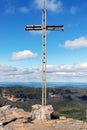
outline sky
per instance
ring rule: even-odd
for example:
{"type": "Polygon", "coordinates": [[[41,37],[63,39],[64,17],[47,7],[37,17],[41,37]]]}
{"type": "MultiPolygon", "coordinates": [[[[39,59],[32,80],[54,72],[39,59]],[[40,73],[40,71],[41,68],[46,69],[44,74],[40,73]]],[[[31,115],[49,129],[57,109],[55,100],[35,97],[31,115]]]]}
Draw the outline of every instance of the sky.
{"type": "MultiPolygon", "coordinates": [[[[44,0],[0,0],[0,82],[41,82],[41,78],[42,74],[41,70],[42,62],[42,32],[40,31],[25,31],[25,26],[28,25],[41,25],[42,23],[42,11],[44,3],[44,0]]],[[[46,14],[47,19],[46,24],[49,25],[64,25],[64,31],[47,31],[47,37],[46,41],[47,47],[47,82],[87,82],[87,0],[46,0],[46,14]]]]}

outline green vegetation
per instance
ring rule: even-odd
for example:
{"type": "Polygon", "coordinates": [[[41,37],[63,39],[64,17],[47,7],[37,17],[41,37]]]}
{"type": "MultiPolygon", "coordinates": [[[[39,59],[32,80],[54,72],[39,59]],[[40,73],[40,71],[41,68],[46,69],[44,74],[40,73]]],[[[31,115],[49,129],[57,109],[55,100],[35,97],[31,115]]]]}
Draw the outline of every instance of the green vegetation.
{"type": "MultiPolygon", "coordinates": [[[[58,118],[60,116],[66,116],[66,117],[78,119],[87,121],[86,117],[87,101],[87,90],[86,88],[82,89],[76,88],[48,88],[47,91],[47,104],[52,104],[55,111],[53,115],[52,114],[52,118],[58,118]]],[[[42,89],[40,88],[31,88],[19,87],[15,86],[17,87],[1,87],[0,90],[0,106],[3,106],[9,104],[13,107],[23,108],[26,111],[31,111],[31,106],[35,104],[41,104],[41,97],[42,89]],[[14,102],[10,101],[5,98],[2,97],[3,93],[10,94],[8,95],[13,95],[17,98],[20,98],[21,100],[14,102]]]]}
{"type": "Polygon", "coordinates": [[[60,111],[60,115],[65,115],[63,116],[70,117],[71,116],[73,118],[83,120],[85,119],[85,109],[83,107],[78,109],[77,108],[73,108],[69,110],[70,109],[60,111]]]}
{"type": "Polygon", "coordinates": [[[0,95],[2,95],[2,87],[0,87],[0,95]]]}

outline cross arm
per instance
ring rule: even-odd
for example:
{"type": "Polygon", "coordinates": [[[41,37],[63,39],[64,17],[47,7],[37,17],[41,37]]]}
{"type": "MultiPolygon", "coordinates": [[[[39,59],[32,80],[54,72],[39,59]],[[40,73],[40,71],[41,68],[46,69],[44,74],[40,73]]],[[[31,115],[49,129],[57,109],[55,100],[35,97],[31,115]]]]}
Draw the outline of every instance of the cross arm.
{"type": "Polygon", "coordinates": [[[30,30],[34,31],[32,30],[38,30],[36,31],[45,29],[48,30],[60,30],[64,31],[64,26],[63,25],[61,26],[53,26],[55,25],[51,26],[47,26],[35,25],[26,25],[25,30],[30,31],[28,30],[32,31],[30,30]]]}
{"type": "Polygon", "coordinates": [[[53,25],[55,26],[46,26],[46,30],[59,30],[57,31],[61,30],[64,31],[64,26],[63,25],[61,26],[57,26],[53,25]]]}
{"type": "Polygon", "coordinates": [[[26,31],[33,30],[38,30],[36,31],[41,30],[42,30],[42,26],[40,25],[26,25],[25,28],[26,31]]]}

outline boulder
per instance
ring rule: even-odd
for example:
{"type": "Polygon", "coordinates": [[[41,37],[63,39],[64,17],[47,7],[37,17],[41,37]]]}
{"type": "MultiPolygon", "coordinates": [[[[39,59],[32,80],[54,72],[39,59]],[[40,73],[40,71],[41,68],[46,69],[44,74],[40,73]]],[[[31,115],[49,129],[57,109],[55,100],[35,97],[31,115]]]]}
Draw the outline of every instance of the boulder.
{"type": "Polygon", "coordinates": [[[33,105],[32,108],[32,113],[31,111],[32,115],[32,119],[43,119],[41,120],[47,119],[51,119],[51,115],[54,111],[52,105],[48,105],[44,106],[37,104],[35,105],[33,105]]]}
{"type": "Polygon", "coordinates": [[[66,120],[66,117],[64,116],[60,116],[59,119],[62,120],[66,120]]]}
{"type": "Polygon", "coordinates": [[[6,110],[11,108],[11,106],[10,105],[6,105],[2,107],[0,107],[1,112],[2,111],[6,111],[6,110]]]}

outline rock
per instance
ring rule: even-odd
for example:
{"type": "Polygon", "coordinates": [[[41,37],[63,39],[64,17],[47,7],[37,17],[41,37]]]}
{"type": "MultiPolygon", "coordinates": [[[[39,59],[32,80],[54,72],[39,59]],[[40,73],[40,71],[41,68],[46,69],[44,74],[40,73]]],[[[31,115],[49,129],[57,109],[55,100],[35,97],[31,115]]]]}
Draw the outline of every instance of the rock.
{"type": "Polygon", "coordinates": [[[28,117],[24,117],[26,118],[23,118],[23,123],[31,123],[32,119],[33,118],[28,117]]]}
{"type": "Polygon", "coordinates": [[[23,109],[19,109],[15,108],[16,109],[12,108],[12,113],[14,116],[14,117],[18,118],[22,117],[25,118],[29,118],[30,117],[31,119],[31,113],[27,112],[26,113],[23,109]]]}
{"type": "MultiPolygon", "coordinates": [[[[0,119],[0,130],[46,130],[44,129],[49,130],[87,130],[87,123],[80,120],[76,120],[71,118],[67,118],[67,120],[65,116],[61,116],[60,119],[52,120],[47,120],[45,119],[49,119],[53,111],[53,107],[51,105],[43,106],[39,105],[35,105],[31,107],[34,109],[32,109],[32,113],[26,112],[22,109],[14,108],[12,108],[6,109],[5,113],[6,115],[6,119],[0,119]],[[30,117],[31,113],[35,119],[40,119],[38,120],[32,120],[32,116],[30,117]]],[[[6,108],[6,106],[2,107],[5,108],[6,108]]]]}
{"type": "Polygon", "coordinates": [[[11,106],[10,105],[6,105],[2,107],[0,107],[0,110],[4,111],[11,108],[11,106]]]}
{"type": "Polygon", "coordinates": [[[82,128],[82,130],[87,130],[87,123],[85,122],[84,121],[82,128]]]}
{"type": "Polygon", "coordinates": [[[4,123],[0,122],[0,126],[4,125],[2,124],[4,123]]]}
{"type": "Polygon", "coordinates": [[[36,104],[32,106],[32,110],[37,110],[41,108],[41,105],[37,104],[36,104]]]}
{"type": "Polygon", "coordinates": [[[3,115],[3,111],[1,109],[0,111],[0,117],[4,116],[3,115]]]}
{"type": "Polygon", "coordinates": [[[0,130],[8,130],[2,127],[0,127],[0,130]]]}
{"type": "Polygon", "coordinates": [[[62,120],[66,120],[66,117],[64,116],[60,116],[59,119],[62,120]]]}
{"type": "Polygon", "coordinates": [[[35,119],[43,119],[41,120],[47,119],[51,119],[51,115],[54,111],[52,105],[43,106],[38,104],[34,105],[32,107],[32,113],[31,111],[32,115],[32,118],[35,119]]]}

